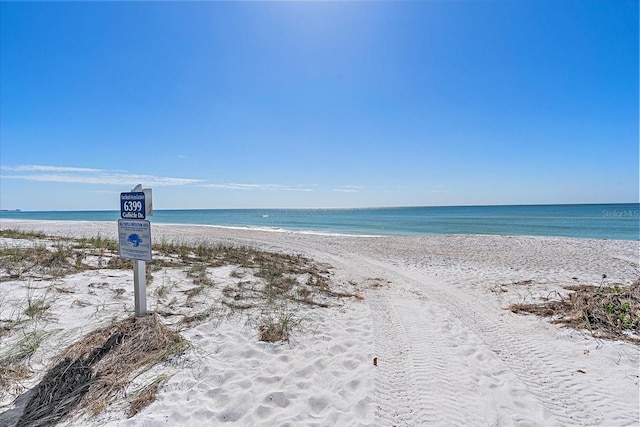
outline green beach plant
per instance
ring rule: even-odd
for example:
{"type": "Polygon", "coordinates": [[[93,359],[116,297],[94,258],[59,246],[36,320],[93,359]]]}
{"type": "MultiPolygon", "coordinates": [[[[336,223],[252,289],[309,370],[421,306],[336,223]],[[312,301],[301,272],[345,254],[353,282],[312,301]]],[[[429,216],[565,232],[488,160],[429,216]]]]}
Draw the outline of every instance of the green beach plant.
{"type": "Polygon", "coordinates": [[[27,287],[27,291],[25,301],[25,306],[23,314],[32,320],[37,320],[43,317],[51,307],[55,299],[56,298],[50,295],[50,289],[48,288],[43,292],[37,293],[30,283],[27,287]]]}
{"type": "Polygon", "coordinates": [[[29,332],[24,332],[22,338],[18,341],[6,352],[0,355],[0,365],[8,366],[21,363],[28,359],[39,349],[42,342],[51,333],[39,329],[35,329],[29,332]]]}

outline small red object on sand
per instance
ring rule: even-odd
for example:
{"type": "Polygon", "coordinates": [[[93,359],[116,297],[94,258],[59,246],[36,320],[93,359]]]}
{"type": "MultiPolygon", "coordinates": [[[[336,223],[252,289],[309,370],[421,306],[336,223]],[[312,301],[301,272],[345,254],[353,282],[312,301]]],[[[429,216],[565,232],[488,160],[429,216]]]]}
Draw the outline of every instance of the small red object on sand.
{"type": "Polygon", "coordinates": [[[377,366],[377,360],[378,360],[376,356],[374,359],[373,357],[373,365],[376,366],[377,366]]]}

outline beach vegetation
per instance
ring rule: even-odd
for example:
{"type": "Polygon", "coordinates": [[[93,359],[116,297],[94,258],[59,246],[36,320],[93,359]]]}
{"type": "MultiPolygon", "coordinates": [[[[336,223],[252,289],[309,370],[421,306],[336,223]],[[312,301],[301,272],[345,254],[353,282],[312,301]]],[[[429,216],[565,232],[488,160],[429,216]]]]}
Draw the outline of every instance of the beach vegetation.
{"type": "Polygon", "coordinates": [[[119,250],[119,244],[117,240],[103,237],[99,234],[97,236],[91,237],[86,237],[75,239],[76,247],[80,249],[95,249],[115,252],[119,250]]]}
{"type": "Polygon", "coordinates": [[[28,366],[29,359],[40,347],[45,338],[51,334],[41,329],[35,329],[27,332],[23,330],[23,336],[0,355],[0,399],[4,399],[9,393],[18,394],[22,393],[24,388],[21,384],[21,382],[28,379],[33,373],[28,366]]]}
{"type": "Polygon", "coordinates": [[[203,293],[205,289],[205,285],[198,285],[183,292],[187,296],[187,300],[193,299],[203,293]]]}
{"type": "Polygon", "coordinates": [[[39,276],[62,277],[73,272],[77,271],[73,253],[69,248],[61,244],[57,244],[49,249],[44,243],[32,246],[24,247],[10,247],[0,248],[0,268],[5,269],[5,275],[0,278],[1,281],[21,279],[25,274],[35,277],[39,276]]]}
{"type": "MultiPolygon", "coordinates": [[[[329,307],[342,298],[362,299],[358,294],[337,290],[331,280],[331,268],[301,255],[263,251],[252,247],[201,243],[195,245],[161,242],[153,247],[155,262],[146,264],[147,283],[152,283],[152,272],[160,272],[163,281],[148,296],[157,299],[156,310],[141,318],[122,318],[132,311],[127,302],[117,301],[125,292],[122,285],[99,279],[86,284],[89,297],[71,295],[82,289],[82,285],[70,288],[61,279],[68,275],[95,270],[131,270],[134,262],[118,257],[118,242],[100,237],[75,239],[1,230],[4,237],[30,240],[24,244],[0,247],[0,281],[12,280],[18,282],[16,290],[24,295],[20,300],[0,292],[0,337],[15,344],[0,356],[0,399],[8,400],[7,396],[16,396],[25,390],[16,384],[24,380],[33,381],[40,377],[40,383],[33,389],[19,425],[51,425],[79,414],[96,414],[122,396],[132,379],[159,363],[163,363],[186,351],[191,345],[176,332],[205,322],[237,321],[238,316],[256,332],[258,340],[273,343],[290,342],[294,334],[304,329],[305,310],[329,307]],[[66,301],[72,307],[96,307],[88,320],[104,326],[91,332],[51,359],[46,373],[29,369],[30,358],[55,332],[27,331],[28,325],[40,326],[40,321],[47,322],[58,298],[66,301]],[[214,280],[212,269],[223,268],[214,274],[224,278],[214,280]],[[168,269],[177,270],[178,276],[168,275],[168,269]]],[[[161,376],[129,394],[128,416],[133,416],[154,400],[155,395],[167,378],[161,376]]]]}
{"type": "Polygon", "coordinates": [[[22,384],[23,381],[28,379],[31,375],[31,371],[26,363],[8,363],[5,361],[0,359],[0,399],[4,399],[8,396],[21,394],[25,388],[22,384]]]}
{"type": "Polygon", "coordinates": [[[133,261],[129,259],[122,258],[118,256],[110,257],[106,265],[106,268],[112,269],[125,270],[129,270],[133,269],[133,261]]]}
{"type": "MultiPolygon", "coordinates": [[[[165,362],[189,349],[189,343],[177,333],[168,328],[159,320],[157,315],[151,314],[141,318],[130,317],[92,332],[68,347],[56,357],[42,379],[33,390],[18,425],[53,425],[75,413],[94,415],[99,413],[123,393],[134,378],[159,363],[165,362]]],[[[137,410],[141,410],[143,402],[151,403],[151,397],[147,395],[136,403],[137,410]]]]}
{"type": "Polygon", "coordinates": [[[8,366],[21,363],[30,358],[38,349],[44,339],[49,334],[45,331],[41,330],[32,330],[34,331],[25,332],[21,338],[3,354],[0,354],[0,366],[8,366]]]}
{"type": "Polygon", "coordinates": [[[209,278],[207,271],[207,266],[205,263],[197,262],[190,266],[187,272],[187,277],[191,278],[195,285],[204,287],[207,286],[213,286],[213,280],[209,278]]]}
{"type": "Polygon", "coordinates": [[[260,320],[258,328],[260,341],[273,343],[280,342],[288,342],[292,332],[301,326],[301,320],[291,312],[283,308],[275,313],[271,312],[264,313],[260,320]]]}
{"type": "Polygon", "coordinates": [[[214,304],[209,306],[205,309],[201,311],[191,314],[187,314],[181,317],[180,324],[183,327],[189,327],[195,324],[199,324],[207,321],[218,314],[220,310],[216,304],[214,304]]]}
{"type": "Polygon", "coordinates": [[[50,288],[46,288],[43,292],[33,287],[31,282],[27,286],[26,296],[24,302],[24,308],[23,313],[29,320],[38,320],[44,317],[47,312],[51,307],[55,298],[50,293],[50,288]]]}
{"type": "Polygon", "coordinates": [[[168,376],[163,374],[156,377],[148,384],[132,392],[129,401],[129,408],[126,414],[127,418],[131,418],[155,401],[157,398],[157,393],[168,380],[168,376]]]}
{"type": "Polygon", "coordinates": [[[552,318],[552,322],[560,324],[577,329],[586,329],[596,338],[617,339],[640,344],[640,279],[638,279],[630,285],[615,284],[611,286],[603,286],[575,285],[565,286],[565,290],[572,291],[565,297],[540,304],[512,304],[509,308],[513,313],[533,314],[552,318]]]}
{"type": "Polygon", "coordinates": [[[172,284],[164,283],[163,284],[159,286],[155,289],[155,293],[158,298],[159,299],[163,299],[167,297],[174,286],[172,284]]]}
{"type": "Polygon", "coordinates": [[[4,238],[15,239],[24,239],[28,240],[35,239],[41,239],[50,238],[44,232],[36,231],[28,231],[24,230],[7,228],[8,229],[0,229],[0,237],[4,238]]]}
{"type": "Polygon", "coordinates": [[[37,319],[43,317],[44,315],[51,306],[51,302],[44,296],[40,296],[36,297],[29,297],[27,300],[27,306],[24,311],[24,314],[28,317],[32,319],[37,319]]]}

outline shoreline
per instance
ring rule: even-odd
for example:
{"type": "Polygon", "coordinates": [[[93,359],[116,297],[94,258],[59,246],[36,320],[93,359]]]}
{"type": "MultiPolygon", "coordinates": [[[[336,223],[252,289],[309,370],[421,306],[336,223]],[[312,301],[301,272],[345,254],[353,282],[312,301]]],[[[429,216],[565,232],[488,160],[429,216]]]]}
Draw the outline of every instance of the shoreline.
{"type": "MultiPolygon", "coordinates": [[[[244,232],[258,232],[316,236],[324,237],[365,238],[432,238],[440,236],[497,237],[519,238],[566,239],[631,242],[640,242],[640,238],[634,239],[619,239],[588,237],[580,237],[545,235],[521,234],[459,233],[408,234],[372,234],[338,233],[308,230],[300,230],[271,227],[243,226],[189,223],[168,223],[151,221],[151,227],[197,227],[244,232]]],[[[0,228],[12,228],[11,223],[31,230],[38,225],[42,226],[51,225],[54,229],[69,228],[65,226],[71,223],[86,224],[108,224],[116,229],[115,234],[117,236],[117,220],[51,220],[29,219],[14,219],[0,218],[0,228]]]]}
{"type": "MultiPolygon", "coordinates": [[[[258,343],[255,330],[236,320],[223,319],[184,330],[183,334],[198,350],[202,358],[174,370],[152,405],[127,421],[115,408],[87,425],[130,426],[163,422],[184,425],[215,420],[243,425],[302,424],[306,423],[358,425],[431,424],[636,425],[640,420],[638,367],[640,363],[639,347],[631,343],[594,338],[588,332],[566,328],[539,317],[512,313],[508,308],[511,303],[534,303],[569,293],[563,286],[575,284],[610,286],[627,285],[637,278],[640,241],[531,236],[457,235],[360,237],[316,235],[153,223],[152,238],[159,242],[229,244],[288,254],[301,254],[327,267],[332,284],[359,292],[363,300],[347,299],[330,308],[300,311],[310,323],[288,346],[258,343]]],[[[97,289],[86,284],[104,283],[104,298],[110,298],[120,288],[123,296],[101,300],[109,309],[102,314],[107,317],[132,308],[131,271],[94,271],[57,280],[55,287],[76,292],[59,296],[60,307],[50,328],[76,327],[85,321],[68,310],[75,300],[91,302],[97,289]]],[[[64,237],[117,237],[117,226],[112,222],[25,221],[8,223],[0,219],[0,228],[38,231],[64,237]]],[[[184,272],[160,269],[148,289],[150,307],[161,307],[164,301],[156,295],[163,286],[175,283],[176,289],[165,297],[185,295],[188,278],[184,272]]],[[[23,295],[27,282],[5,281],[0,286],[12,289],[7,295],[23,295]]],[[[214,283],[224,286],[232,270],[208,270],[214,283]]],[[[86,308],[88,315],[96,311],[91,305],[86,308]]]]}

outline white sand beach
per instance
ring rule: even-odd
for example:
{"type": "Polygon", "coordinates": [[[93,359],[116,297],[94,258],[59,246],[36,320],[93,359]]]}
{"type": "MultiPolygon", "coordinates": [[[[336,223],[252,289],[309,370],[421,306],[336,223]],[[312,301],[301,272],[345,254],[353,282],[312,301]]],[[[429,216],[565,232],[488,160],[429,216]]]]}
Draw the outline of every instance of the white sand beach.
{"type": "MultiPolygon", "coordinates": [[[[357,294],[362,298],[337,298],[325,307],[297,307],[295,314],[302,322],[287,344],[260,342],[255,326],[242,315],[216,318],[179,331],[192,347],[178,359],[159,365],[137,378],[131,389],[162,373],[168,376],[155,401],[131,418],[124,416],[126,396],[97,416],[66,420],[60,425],[123,426],[261,425],[370,426],[565,426],[569,425],[636,426],[640,423],[640,346],[629,342],[594,338],[588,331],[571,329],[537,316],[512,313],[510,303],[535,303],[569,294],[565,285],[630,285],[639,275],[640,241],[465,235],[405,237],[353,237],[232,229],[207,226],[152,224],[153,241],[245,245],[268,251],[306,256],[327,267],[332,283],[341,291],[357,294]]],[[[0,425],[14,425],[21,412],[21,396],[38,382],[56,354],[78,338],[114,319],[133,315],[133,275],[131,270],[95,269],[55,278],[7,279],[0,282],[0,319],[10,317],[21,300],[48,292],[56,297],[45,319],[32,327],[47,331],[46,338],[27,364],[37,374],[0,397],[0,425]]],[[[65,237],[117,237],[117,224],[108,222],[1,221],[0,229],[32,230],[65,237]]],[[[185,272],[169,268],[154,272],[147,289],[149,311],[165,311],[172,294],[181,299],[188,290],[185,272]]],[[[229,266],[206,270],[218,292],[235,279],[229,266]]],[[[20,337],[0,334],[0,356],[7,351],[20,337]]],[[[0,247],[23,244],[18,239],[0,238],[0,247]]]]}

